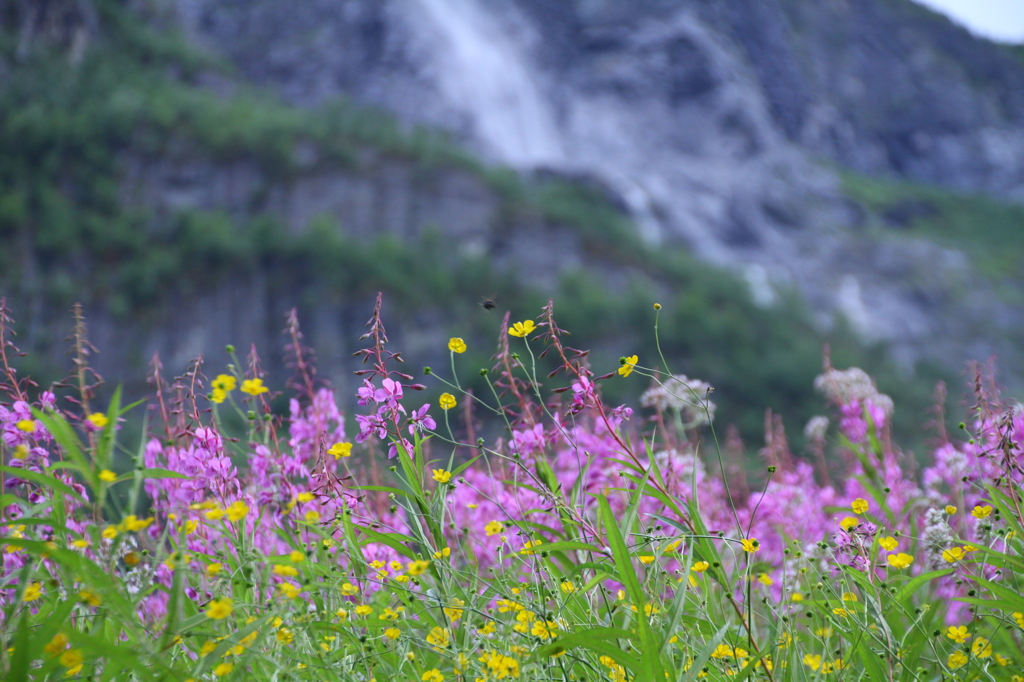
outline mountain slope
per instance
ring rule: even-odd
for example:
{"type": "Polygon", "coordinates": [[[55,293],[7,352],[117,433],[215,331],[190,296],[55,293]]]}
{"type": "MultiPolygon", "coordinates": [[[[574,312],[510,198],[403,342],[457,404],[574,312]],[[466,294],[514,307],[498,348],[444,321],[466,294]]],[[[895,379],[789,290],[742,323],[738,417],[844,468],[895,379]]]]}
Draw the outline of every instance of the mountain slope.
{"type": "MultiPolygon", "coordinates": [[[[311,0],[298,7],[283,0],[178,0],[174,15],[194,42],[229,59],[241,80],[273,87],[291,102],[310,106],[338,93],[391,110],[407,125],[424,124],[443,129],[486,158],[528,170],[542,169],[596,178],[620,198],[649,244],[681,244],[706,260],[732,268],[751,281],[763,301],[793,285],[809,299],[824,329],[842,312],[863,338],[887,341],[905,367],[928,357],[956,366],[970,356],[999,353],[1015,377],[1024,377],[1015,342],[1006,334],[1024,319],[1023,309],[994,294],[997,289],[1022,286],[1017,278],[993,285],[954,244],[896,230],[879,237],[868,205],[849,195],[835,164],[878,177],[896,177],[1018,201],[1024,196],[1024,67],[1008,50],[975,38],[946,19],[906,0],[812,3],[793,0],[651,1],[516,0],[500,4],[475,0],[311,0]]],[[[1024,253],[1014,250],[1007,257],[1024,271],[1024,253]]]]}

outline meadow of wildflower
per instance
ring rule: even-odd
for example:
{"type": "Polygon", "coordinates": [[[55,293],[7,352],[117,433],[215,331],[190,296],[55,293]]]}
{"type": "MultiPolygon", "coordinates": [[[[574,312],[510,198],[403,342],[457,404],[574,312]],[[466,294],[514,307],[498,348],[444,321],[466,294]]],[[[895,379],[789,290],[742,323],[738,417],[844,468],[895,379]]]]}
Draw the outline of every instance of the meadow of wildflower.
{"type": "MultiPolygon", "coordinates": [[[[0,509],[0,639],[0,675],[5,680],[332,680],[441,682],[445,680],[1024,680],[1024,600],[1021,578],[1024,409],[1000,400],[985,372],[977,371],[973,405],[956,432],[947,434],[937,414],[937,440],[922,470],[891,441],[892,402],[861,369],[825,367],[815,383],[824,409],[806,426],[810,457],[791,454],[780,419],[768,414],[761,480],[751,483],[725,465],[716,434],[713,386],[672,372],[663,357],[623,356],[616,367],[591,367],[586,351],[569,347],[550,301],[534,319],[504,319],[491,367],[464,366],[465,340],[449,340],[450,365],[411,376],[388,343],[379,296],[363,339],[357,396],[338,396],[319,378],[294,313],[287,320],[289,379],[264,375],[256,350],[220,369],[194,363],[184,375],[170,380],[154,358],[149,400],[123,406],[119,389],[101,406],[84,320],[77,318],[70,378],[45,391],[20,375],[8,311],[0,304],[0,509]],[[605,404],[601,389],[611,381],[647,384],[637,408],[605,404]],[[496,439],[476,438],[473,415],[488,415],[502,427],[496,439]],[[435,406],[416,399],[416,391],[431,383],[444,390],[435,406]],[[470,373],[484,377],[489,394],[463,390],[470,373]],[[289,401],[287,414],[274,413],[271,399],[280,393],[289,401]]],[[[658,342],[658,306],[650,316],[658,342]]]]}

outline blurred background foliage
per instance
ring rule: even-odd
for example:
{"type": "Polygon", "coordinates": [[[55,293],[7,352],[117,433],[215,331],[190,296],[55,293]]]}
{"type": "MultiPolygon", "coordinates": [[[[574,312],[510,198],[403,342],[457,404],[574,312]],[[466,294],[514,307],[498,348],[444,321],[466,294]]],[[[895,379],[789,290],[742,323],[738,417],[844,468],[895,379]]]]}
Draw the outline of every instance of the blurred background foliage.
{"type": "MultiPolygon", "coordinates": [[[[708,380],[715,386],[719,428],[732,423],[751,448],[760,444],[766,407],[783,416],[798,447],[805,421],[826,408],[811,387],[828,343],[834,365],[864,367],[895,400],[898,437],[920,449],[936,380],[962,381],[937,367],[918,367],[913,376],[886,361],[885,348],[862,345],[841,319],[827,335],[817,331],[805,303],[791,291],[766,308],[752,301],[748,284],[734,273],[695,261],[683,247],[654,249],[644,246],[631,222],[612,201],[585,183],[563,178],[530,178],[480,163],[440,133],[404,129],[383,112],[338,100],[311,110],[287,106],[266,92],[237,88],[219,94],[203,82],[227,67],[187,46],[175,33],[163,35],[112,0],[96,0],[102,31],[78,63],[71,66],[66,48],[42,45],[19,57],[17,35],[0,31],[0,51],[6,64],[0,104],[0,282],[17,319],[30,300],[57,312],[82,299],[131,324],[152,324],[153,310],[187,301],[198,292],[249,272],[263,272],[270,286],[304,308],[368,301],[377,290],[386,292],[387,316],[434,329],[441,349],[449,334],[466,338],[472,349],[460,363],[478,393],[484,391],[475,368],[487,366],[501,310],[512,309],[515,319],[535,316],[549,295],[574,348],[590,349],[597,374],[616,369],[619,355],[639,354],[642,365],[657,366],[651,303],[662,303],[660,334],[672,371],[708,380]],[[350,168],[366,148],[425,167],[458,167],[476,175],[500,196],[508,230],[522,214],[573,229],[594,259],[613,264],[624,275],[610,279],[594,268],[569,269],[558,277],[555,288],[537,286],[481,256],[453,255],[442,227],[414,238],[386,235],[359,240],[329,219],[316,220],[302,234],[293,234],[274,216],[259,213],[241,219],[221,211],[185,210],[162,222],[122,201],[120,156],[128,149],[154,155],[182,142],[224,161],[244,157],[284,183],[294,171],[296,145],[314,143],[324,163],[350,168]],[[482,297],[494,297],[500,310],[489,314],[478,305],[482,297]]],[[[924,207],[908,229],[964,244],[983,270],[1006,276],[1017,266],[1002,247],[1006,240],[1021,241],[1021,209],[934,190],[846,175],[850,195],[880,213],[911,200],[924,207]],[[992,230],[980,238],[970,229],[981,215],[992,230]]],[[[605,382],[610,401],[635,403],[645,385],[632,379],[605,382]]],[[[44,380],[61,376],[57,353],[26,364],[44,380]]],[[[421,357],[406,353],[410,366],[447,363],[437,352],[421,357]]],[[[140,392],[144,357],[129,369],[140,392]]]]}

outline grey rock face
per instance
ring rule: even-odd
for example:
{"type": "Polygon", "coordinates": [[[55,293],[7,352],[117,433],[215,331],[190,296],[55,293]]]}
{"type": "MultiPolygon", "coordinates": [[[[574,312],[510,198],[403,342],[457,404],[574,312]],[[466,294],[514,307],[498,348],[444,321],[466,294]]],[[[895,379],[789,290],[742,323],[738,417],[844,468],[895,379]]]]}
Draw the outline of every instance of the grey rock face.
{"type": "MultiPolygon", "coordinates": [[[[907,0],[803,2],[796,0],[502,0],[175,0],[179,20],[195,41],[227,57],[246,81],[274,87],[289,101],[307,106],[340,94],[393,111],[403,122],[445,128],[488,159],[521,168],[594,175],[620,195],[649,243],[684,243],[704,258],[746,272],[765,302],[777,287],[795,286],[806,295],[825,324],[842,311],[864,337],[890,341],[907,364],[930,355],[957,361],[987,335],[998,349],[1002,324],[1021,319],[1021,311],[997,303],[960,255],[924,242],[894,238],[881,245],[860,233],[865,216],[846,199],[826,159],[866,173],[908,178],[1024,200],[1024,69],[1011,55],[907,0]]],[[[387,229],[397,218],[369,218],[373,193],[410,179],[383,165],[378,176],[357,186],[321,176],[271,201],[297,230],[320,211],[341,216],[355,230],[387,229]]],[[[488,210],[486,199],[448,185],[387,209],[427,216],[455,234],[488,210]]]]}

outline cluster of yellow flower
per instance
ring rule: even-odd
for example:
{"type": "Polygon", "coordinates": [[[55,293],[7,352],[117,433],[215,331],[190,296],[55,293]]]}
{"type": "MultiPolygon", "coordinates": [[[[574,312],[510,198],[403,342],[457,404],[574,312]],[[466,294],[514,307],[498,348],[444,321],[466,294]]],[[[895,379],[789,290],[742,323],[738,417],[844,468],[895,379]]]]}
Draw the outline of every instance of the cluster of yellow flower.
{"type": "Polygon", "coordinates": [[[515,658],[508,656],[496,651],[486,651],[478,659],[484,666],[486,675],[485,680],[499,680],[511,677],[515,678],[519,677],[519,663],[515,658]]]}
{"type": "Polygon", "coordinates": [[[822,661],[822,656],[814,654],[805,654],[803,658],[803,664],[815,671],[819,671],[823,674],[828,674],[838,670],[843,670],[846,666],[841,658],[836,658],[831,661],[822,661]]]}
{"type": "MultiPolygon", "coordinates": [[[[225,400],[230,392],[234,390],[237,386],[237,380],[235,376],[226,374],[220,374],[210,383],[212,390],[209,396],[209,401],[219,404],[225,400]]],[[[254,397],[270,390],[263,385],[262,379],[256,378],[254,379],[244,379],[240,391],[254,397]]]]}

